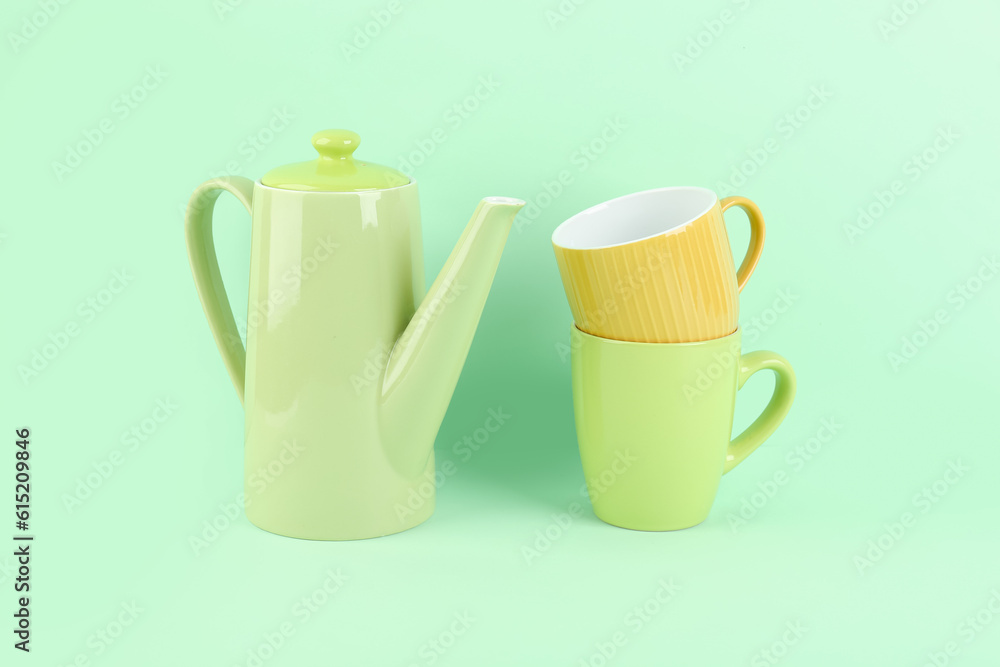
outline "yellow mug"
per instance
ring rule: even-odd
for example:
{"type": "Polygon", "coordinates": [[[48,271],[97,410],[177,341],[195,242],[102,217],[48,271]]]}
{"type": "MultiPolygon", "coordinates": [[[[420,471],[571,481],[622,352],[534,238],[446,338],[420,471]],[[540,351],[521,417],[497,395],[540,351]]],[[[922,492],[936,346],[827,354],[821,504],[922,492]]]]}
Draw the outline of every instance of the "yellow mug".
{"type": "Polygon", "coordinates": [[[552,241],[562,280],[576,324],[583,331],[595,336],[625,341],[659,343],[681,343],[709,340],[729,335],[738,328],[738,297],[761,256],[765,233],[764,220],[757,205],[744,197],[729,197],[721,200],[709,189],[685,186],[655,189],[627,195],[599,204],[569,218],[553,231],[552,241]],[[722,212],[735,205],[747,212],[751,228],[749,247],[739,269],[735,269],[722,212]]]}

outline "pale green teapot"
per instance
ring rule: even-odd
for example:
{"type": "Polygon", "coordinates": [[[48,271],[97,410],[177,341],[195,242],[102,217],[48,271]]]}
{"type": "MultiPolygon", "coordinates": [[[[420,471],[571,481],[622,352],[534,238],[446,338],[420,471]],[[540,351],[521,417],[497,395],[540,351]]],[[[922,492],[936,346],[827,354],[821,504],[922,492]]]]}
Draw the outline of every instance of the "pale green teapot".
{"type": "Polygon", "coordinates": [[[241,177],[217,178],[204,183],[193,194],[186,213],[186,240],[196,286],[214,337],[245,410],[245,508],[249,520],[267,531],[295,537],[328,540],[359,539],[391,534],[416,526],[433,514],[435,489],[433,443],[463,366],[513,220],[524,201],[499,197],[483,198],[437,278],[425,296],[417,184],[393,169],[357,160],[352,156],[361,139],[350,131],[329,130],[312,137],[319,159],[275,168],[256,183],[241,177]],[[221,191],[233,193],[252,215],[252,234],[246,345],[244,349],[220,274],[212,236],[212,209],[221,191]]]}

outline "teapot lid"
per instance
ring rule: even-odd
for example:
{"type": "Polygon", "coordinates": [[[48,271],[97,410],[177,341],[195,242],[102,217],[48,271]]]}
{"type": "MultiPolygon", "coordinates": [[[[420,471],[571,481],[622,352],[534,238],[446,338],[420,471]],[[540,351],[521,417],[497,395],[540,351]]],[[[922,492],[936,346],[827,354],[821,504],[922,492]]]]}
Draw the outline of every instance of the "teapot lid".
{"type": "Polygon", "coordinates": [[[275,188],[305,191],[350,192],[388,189],[408,184],[411,180],[408,176],[392,168],[354,159],[353,154],[360,144],[360,136],[352,131],[332,129],[318,132],[312,138],[312,144],[320,156],[314,160],[284,165],[271,170],[260,180],[263,185],[275,188]]]}

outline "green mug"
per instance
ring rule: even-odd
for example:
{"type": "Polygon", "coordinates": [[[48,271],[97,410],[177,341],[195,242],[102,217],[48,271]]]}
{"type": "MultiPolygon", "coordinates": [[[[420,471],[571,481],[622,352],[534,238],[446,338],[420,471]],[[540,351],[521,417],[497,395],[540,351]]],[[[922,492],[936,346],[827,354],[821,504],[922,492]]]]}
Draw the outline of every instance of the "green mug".
{"type": "Polygon", "coordinates": [[[740,463],[775,431],[792,405],[797,381],[789,361],[772,352],[761,351],[741,354],[741,330],[717,339],[684,343],[640,343],[601,338],[583,332],[574,326],[571,333],[571,350],[575,420],[584,473],[595,514],[609,524],[636,530],[658,531],[682,529],[701,523],[709,514],[721,477],[740,463]],[[772,398],[757,419],[740,435],[731,439],[736,393],[752,374],[764,369],[775,371],[776,381],[772,398]]]}

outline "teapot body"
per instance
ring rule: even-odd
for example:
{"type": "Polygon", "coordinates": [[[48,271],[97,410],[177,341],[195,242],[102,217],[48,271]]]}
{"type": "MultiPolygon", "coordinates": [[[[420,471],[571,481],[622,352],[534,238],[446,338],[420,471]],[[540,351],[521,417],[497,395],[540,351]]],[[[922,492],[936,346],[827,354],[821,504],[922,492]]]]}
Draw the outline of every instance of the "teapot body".
{"type": "Polygon", "coordinates": [[[356,539],[396,533],[422,522],[433,513],[433,443],[408,443],[423,456],[398,457],[398,444],[383,446],[380,412],[384,369],[394,344],[408,324],[425,292],[417,184],[366,192],[308,192],[268,187],[256,182],[253,190],[251,258],[246,342],[245,413],[245,505],[247,517],[260,528],[283,535],[313,539],[356,539]]]}
{"type": "Polygon", "coordinates": [[[324,130],[312,136],[317,159],[277,167],[255,182],[241,176],[216,177],[195,188],[185,212],[185,239],[195,285],[206,319],[234,388],[245,409],[244,508],[248,519],[260,528],[286,536],[323,540],[362,539],[399,532],[420,524],[433,514],[436,488],[433,445],[458,382],[515,216],[526,202],[508,197],[482,198],[432,284],[425,291],[419,204],[416,182],[396,170],[352,158],[361,138],[346,130],[324,130]],[[245,347],[234,316],[215,253],[212,210],[223,191],[235,196],[252,216],[249,290],[245,347]]]}

